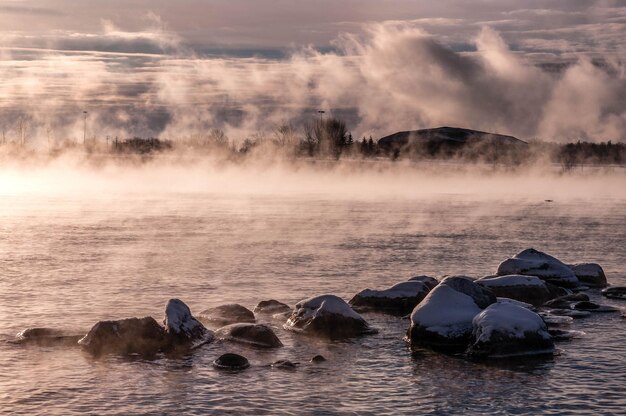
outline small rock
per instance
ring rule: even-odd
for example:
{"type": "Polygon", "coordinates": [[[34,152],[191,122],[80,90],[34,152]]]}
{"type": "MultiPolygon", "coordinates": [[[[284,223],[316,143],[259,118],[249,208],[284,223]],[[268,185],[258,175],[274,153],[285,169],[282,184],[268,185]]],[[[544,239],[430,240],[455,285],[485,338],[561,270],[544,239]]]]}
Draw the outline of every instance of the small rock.
{"type": "Polygon", "coordinates": [[[398,283],[387,289],[383,290],[379,290],[365,289],[354,296],[348,303],[360,311],[366,311],[370,310],[403,315],[409,313],[424,299],[431,289],[431,286],[426,283],[416,280],[398,283]]]}
{"type": "Polygon", "coordinates": [[[609,298],[622,300],[626,300],[626,287],[610,287],[601,291],[602,295],[609,298]]]}
{"type": "Polygon", "coordinates": [[[621,309],[606,305],[599,305],[595,303],[588,301],[581,301],[573,304],[572,307],[573,309],[578,310],[594,312],[619,312],[621,309]]]}
{"type": "Polygon", "coordinates": [[[258,303],[254,310],[254,313],[279,314],[280,313],[290,312],[291,310],[290,306],[281,302],[271,299],[273,300],[262,301],[258,303]]]}
{"type": "Polygon", "coordinates": [[[607,279],[604,272],[602,268],[599,264],[593,263],[580,263],[568,265],[573,271],[579,280],[584,284],[590,287],[594,287],[594,288],[607,286],[607,279]]]}
{"type": "Polygon", "coordinates": [[[239,323],[235,324],[231,324],[216,330],[217,339],[234,342],[262,348],[274,348],[283,346],[282,343],[269,326],[262,324],[239,323]]]}
{"type": "Polygon", "coordinates": [[[198,316],[205,322],[221,326],[237,323],[252,323],[256,322],[255,316],[253,312],[241,305],[237,304],[225,304],[202,311],[198,316]]]}
{"type": "Polygon", "coordinates": [[[128,354],[153,355],[163,350],[168,344],[164,328],[159,325],[153,317],[147,317],[143,318],[131,318],[114,321],[101,321],[95,324],[85,336],[77,342],[83,349],[96,356],[109,353],[126,355],[128,354]]]}
{"type": "Polygon", "coordinates": [[[288,360],[279,360],[269,365],[273,368],[285,370],[295,370],[296,368],[296,364],[288,360]]]}
{"type": "Polygon", "coordinates": [[[439,282],[436,278],[428,276],[422,275],[417,275],[419,276],[414,276],[408,279],[408,281],[418,281],[423,283],[427,285],[429,288],[431,290],[439,284],[439,282]]]}
{"type": "Polygon", "coordinates": [[[242,370],[248,368],[250,365],[248,359],[240,355],[232,353],[226,353],[217,358],[213,363],[216,368],[228,370],[242,370]]]}
{"type": "Polygon", "coordinates": [[[309,361],[313,363],[318,363],[325,362],[326,360],[326,358],[321,355],[316,355],[309,361]]]}
{"type": "Polygon", "coordinates": [[[17,344],[22,344],[35,345],[47,347],[56,346],[76,346],[78,341],[85,335],[83,334],[79,334],[75,332],[57,329],[41,327],[37,327],[33,328],[28,328],[18,333],[14,340],[8,341],[17,344]]]}

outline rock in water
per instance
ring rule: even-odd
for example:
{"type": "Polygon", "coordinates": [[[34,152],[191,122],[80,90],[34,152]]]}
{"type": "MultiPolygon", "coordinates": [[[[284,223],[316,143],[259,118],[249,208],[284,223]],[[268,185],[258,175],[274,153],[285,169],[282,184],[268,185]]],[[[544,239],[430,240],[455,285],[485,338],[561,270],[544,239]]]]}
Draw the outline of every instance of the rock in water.
{"type": "Polygon", "coordinates": [[[568,288],[575,288],[580,286],[580,283],[574,272],[565,264],[557,259],[549,255],[531,248],[523,251],[517,254],[512,258],[506,260],[498,266],[497,275],[501,276],[517,274],[533,276],[536,276],[543,280],[555,285],[568,288]]]}
{"type": "Polygon", "coordinates": [[[606,305],[601,305],[588,301],[580,301],[572,304],[572,309],[579,310],[579,311],[600,312],[606,313],[609,312],[619,312],[620,309],[612,306],[606,305]]]}
{"type": "Polygon", "coordinates": [[[472,320],[483,309],[497,301],[496,296],[488,290],[465,277],[453,276],[445,279],[434,289],[427,296],[413,311],[411,315],[411,324],[406,337],[412,345],[422,345],[442,349],[465,349],[470,342],[472,331],[472,320]]]}
{"type": "Polygon", "coordinates": [[[255,316],[253,312],[241,305],[237,304],[225,304],[202,311],[199,316],[204,322],[221,326],[237,323],[252,323],[256,322],[255,316]]]}
{"type": "Polygon", "coordinates": [[[315,355],[315,356],[311,358],[310,362],[313,363],[321,363],[326,361],[326,358],[321,355],[315,355]]]}
{"type": "Polygon", "coordinates": [[[237,324],[232,324],[221,328],[216,331],[216,335],[218,339],[240,343],[263,348],[269,348],[282,347],[282,343],[269,326],[261,324],[239,323],[237,324]]]}
{"type": "Polygon", "coordinates": [[[439,282],[436,278],[428,276],[422,275],[417,275],[419,276],[414,276],[408,279],[410,281],[418,281],[423,283],[427,285],[430,289],[431,290],[439,284],[439,282]]]}
{"type": "Polygon", "coordinates": [[[214,366],[220,369],[231,370],[242,370],[248,368],[250,365],[248,359],[240,355],[232,353],[226,353],[217,358],[213,363],[214,366]]]}
{"type": "Polygon", "coordinates": [[[403,315],[410,313],[414,308],[418,304],[424,299],[431,289],[431,286],[418,280],[399,283],[385,290],[379,290],[365,289],[354,296],[348,303],[354,307],[363,310],[372,310],[403,315]]]}
{"type": "Polygon", "coordinates": [[[132,318],[113,321],[101,321],[95,324],[87,334],[77,342],[85,350],[96,356],[109,353],[126,355],[127,354],[138,354],[148,356],[153,355],[163,350],[168,344],[164,328],[159,325],[152,317],[146,317],[142,318],[132,318]]]}
{"type": "Polygon", "coordinates": [[[509,303],[496,303],[488,307],[473,319],[472,345],[467,349],[467,354],[472,357],[490,357],[494,358],[524,355],[554,354],[554,343],[545,323],[539,315],[525,308],[509,303]]]}
{"type": "Polygon", "coordinates": [[[276,369],[287,370],[295,370],[297,365],[297,364],[292,362],[288,360],[279,360],[270,364],[271,367],[276,369]]]}
{"type": "Polygon", "coordinates": [[[34,328],[28,328],[18,333],[12,343],[21,344],[25,344],[43,346],[47,347],[52,346],[75,346],[77,343],[84,335],[69,331],[57,329],[40,327],[36,327],[34,328]]]}
{"type": "Polygon", "coordinates": [[[193,344],[194,347],[211,341],[213,337],[212,332],[208,330],[196,319],[192,315],[189,307],[182,301],[178,299],[170,299],[166,306],[164,323],[165,327],[165,331],[174,346],[178,344],[193,344]]]}
{"type": "Polygon", "coordinates": [[[284,326],[285,329],[323,337],[333,340],[342,339],[375,332],[361,316],[357,313],[342,299],[333,295],[324,295],[311,298],[301,301],[295,306],[295,310],[289,318],[284,326]]]}
{"type": "Polygon", "coordinates": [[[498,297],[504,297],[531,304],[535,306],[539,306],[543,304],[551,298],[550,290],[542,280],[535,276],[515,275],[504,275],[506,276],[487,277],[475,281],[476,283],[489,289],[498,297]]]}
{"type": "Polygon", "coordinates": [[[626,287],[611,287],[606,289],[605,289],[601,292],[603,296],[614,299],[626,300],[626,287]]]}
{"type": "Polygon", "coordinates": [[[585,285],[591,287],[599,287],[599,288],[607,286],[607,279],[604,272],[602,268],[599,264],[593,263],[580,263],[568,265],[572,270],[580,281],[585,285]]]}
{"type": "Polygon", "coordinates": [[[272,300],[262,301],[258,303],[254,310],[255,313],[276,314],[290,312],[291,310],[290,306],[276,300],[272,300]]]}

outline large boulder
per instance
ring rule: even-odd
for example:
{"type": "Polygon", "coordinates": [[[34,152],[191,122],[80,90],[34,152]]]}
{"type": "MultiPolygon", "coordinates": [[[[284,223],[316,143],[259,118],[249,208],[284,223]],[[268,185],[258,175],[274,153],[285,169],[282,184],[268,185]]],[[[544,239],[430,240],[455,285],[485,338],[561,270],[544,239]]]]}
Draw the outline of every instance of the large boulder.
{"type": "Polygon", "coordinates": [[[602,288],[608,285],[606,276],[602,268],[599,264],[593,263],[579,263],[575,264],[568,265],[580,281],[585,285],[591,287],[598,287],[602,288]]]}
{"type": "Polygon", "coordinates": [[[499,264],[496,275],[501,276],[517,274],[535,276],[554,285],[569,288],[576,288],[580,286],[580,282],[571,268],[559,260],[547,254],[531,248],[525,250],[499,264]]]}
{"type": "Polygon", "coordinates": [[[375,332],[363,318],[357,313],[342,299],[333,295],[323,295],[303,300],[297,303],[294,311],[284,326],[285,329],[331,339],[331,340],[342,339],[375,332]]]}
{"type": "Polygon", "coordinates": [[[421,281],[414,280],[399,283],[385,290],[379,290],[365,289],[354,296],[348,303],[358,310],[371,310],[391,313],[405,315],[409,313],[424,299],[431,289],[430,285],[421,281]]]}
{"type": "Polygon", "coordinates": [[[269,326],[262,324],[238,323],[236,324],[232,324],[218,329],[215,334],[218,339],[228,341],[264,348],[273,348],[280,347],[283,345],[272,329],[269,326]]]}
{"type": "Polygon", "coordinates": [[[255,316],[253,312],[241,305],[237,304],[226,304],[204,310],[199,314],[199,318],[208,324],[216,325],[221,327],[222,326],[237,323],[252,323],[256,322],[255,316]]]}
{"type": "Polygon", "coordinates": [[[478,284],[489,289],[498,297],[504,297],[531,304],[536,306],[540,306],[551,298],[551,294],[546,284],[542,280],[535,276],[515,275],[507,275],[503,276],[487,277],[474,281],[478,284]]]}
{"type": "Polygon", "coordinates": [[[408,341],[413,345],[423,345],[439,349],[465,349],[470,342],[472,331],[472,319],[485,308],[497,301],[496,296],[487,289],[475,283],[467,277],[459,276],[452,276],[445,279],[427,295],[425,299],[415,307],[411,315],[411,324],[407,334],[408,341]]]}
{"type": "Polygon", "coordinates": [[[466,353],[472,357],[491,357],[495,358],[525,355],[550,354],[554,353],[554,342],[543,319],[536,313],[520,306],[509,303],[496,303],[491,305],[477,315],[473,320],[472,343],[466,353]]]}
{"type": "Polygon", "coordinates": [[[84,333],[80,334],[74,331],[69,331],[60,329],[41,327],[33,327],[21,331],[16,335],[15,339],[10,341],[11,343],[29,345],[34,345],[47,347],[56,346],[75,346],[80,339],[84,336],[84,333]]]}
{"type": "Polygon", "coordinates": [[[213,333],[207,329],[192,315],[189,307],[182,301],[178,299],[170,299],[166,307],[164,323],[165,327],[165,333],[170,339],[172,346],[197,346],[211,341],[213,337],[213,333]]]}
{"type": "Polygon", "coordinates": [[[109,353],[126,355],[129,354],[138,354],[148,356],[153,355],[161,351],[167,347],[168,343],[164,328],[158,324],[154,318],[150,317],[133,318],[111,321],[101,321],[95,324],[87,334],[77,342],[83,349],[96,356],[109,353]]]}

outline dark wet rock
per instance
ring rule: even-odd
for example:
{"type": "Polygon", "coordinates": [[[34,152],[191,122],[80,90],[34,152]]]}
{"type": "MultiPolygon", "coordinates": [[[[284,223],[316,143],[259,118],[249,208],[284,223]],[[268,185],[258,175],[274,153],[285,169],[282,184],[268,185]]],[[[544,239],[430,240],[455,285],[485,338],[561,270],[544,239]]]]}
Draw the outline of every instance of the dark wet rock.
{"type": "Polygon", "coordinates": [[[241,305],[237,304],[225,304],[202,311],[198,316],[201,319],[206,322],[220,326],[236,323],[252,323],[256,322],[255,316],[253,312],[241,305]]]}
{"type": "Polygon", "coordinates": [[[234,342],[262,348],[274,348],[284,346],[272,329],[268,326],[263,324],[238,323],[234,324],[228,325],[217,330],[215,334],[218,339],[228,341],[234,342]]]}
{"type": "Polygon", "coordinates": [[[500,276],[517,274],[534,276],[560,287],[573,288],[580,286],[580,282],[571,268],[556,258],[547,254],[531,248],[523,251],[517,254],[512,258],[506,260],[499,265],[496,274],[500,276]]]}
{"type": "Polygon", "coordinates": [[[258,303],[254,310],[254,313],[277,314],[291,312],[291,307],[288,305],[273,299],[272,300],[262,301],[258,303]]]}
{"type": "Polygon", "coordinates": [[[146,317],[142,318],[133,318],[111,321],[101,321],[95,324],[87,334],[77,342],[85,350],[94,355],[109,354],[109,353],[126,355],[128,354],[153,355],[163,350],[168,344],[164,328],[159,325],[152,317],[146,317]]]}
{"type": "Polygon", "coordinates": [[[439,282],[436,278],[424,275],[420,275],[418,276],[414,276],[408,279],[408,281],[418,281],[423,283],[427,285],[431,290],[439,284],[439,282]]]}
{"type": "Polygon", "coordinates": [[[542,280],[535,276],[517,275],[506,275],[504,276],[487,277],[474,281],[478,284],[489,289],[498,297],[503,297],[512,299],[531,304],[537,306],[541,305],[551,298],[551,294],[546,284],[542,280]]]}
{"type": "Polygon", "coordinates": [[[626,287],[610,287],[601,291],[602,295],[608,298],[615,299],[626,300],[626,287]]]}
{"type": "Polygon", "coordinates": [[[279,360],[270,364],[271,367],[276,369],[287,370],[295,370],[297,366],[297,364],[292,362],[288,360],[279,360]]]}
{"type": "Polygon", "coordinates": [[[568,265],[576,275],[580,282],[587,286],[596,288],[601,287],[607,287],[607,279],[604,272],[602,268],[599,264],[593,263],[578,263],[574,264],[568,265]]]}
{"type": "Polygon", "coordinates": [[[165,332],[169,339],[172,346],[191,344],[197,346],[209,342],[213,339],[213,333],[205,328],[191,313],[190,308],[182,301],[178,299],[170,299],[166,307],[164,323],[165,327],[165,332]]]}
{"type": "Polygon", "coordinates": [[[213,363],[216,368],[228,370],[242,370],[248,368],[250,365],[248,359],[238,354],[230,353],[226,353],[217,358],[213,363]]]}
{"type": "Polygon", "coordinates": [[[299,302],[284,326],[285,329],[326,338],[333,340],[342,339],[376,332],[372,327],[341,298],[333,295],[324,295],[307,299],[299,302]]]}
{"type": "Polygon", "coordinates": [[[550,292],[550,299],[552,299],[565,296],[573,293],[572,290],[557,286],[552,284],[548,282],[545,282],[547,287],[550,292]]]}
{"type": "Polygon", "coordinates": [[[41,327],[36,327],[34,328],[28,328],[18,333],[12,343],[27,345],[35,345],[48,347],[51,346],[74,346],[85,335],[74,332],[65,330],[41,327]]]}
{"type": "Polygon", "coordinates": [[[325,362],[326,360],[326,358],[321,355],[315,355],[315,356],[311,358],[310,362],[314,363],[318,363],[325,362]]]}
{"type": "Polygon", "coordinates": [[[428,295],[413,311],[411,315],[411,324],[407,334],[408,341],[413,345],[423,345],[439,349],[465,349],[470,342],[473,328],[472,321],[482,310],[497,301],[496,296],[487,289],[464,277],[455,276],[446,278],[436,287],[428,295]]]}
{"type": "Polygon", "coordinates": [[[474,318],[473,323],[472,343],[467,351],[468,356],[485,358],[489,357],[498,358],[525,355],[554,354],[554,343],[546,324],[539,315],[525,308],[509,303],[497,303],[489,306],[474,318]]]}
{"type": "Polygon", "coordinates": [[[356,310],[362,311],[366,311],[370,310],[402,315],[409,313],[424,299],[431,289],[429,285],[420,281],[405,281],[397,284],[385,290],[379,290],[365,289],[354,296],[349,302],[356,310]]]}
{"type": "Polygon", "coordinates": [[[618,312],[621,310],[618,308],[606,305],[601,305],[588,301],[580,301],[572,304],[572,308],[576,310],[594,312],[618,312]]]}
{"type": "Polygon", "coordinates": [[[588,295],[581,293],[577,293],[575,294],[571,294],[559,297],[546,302],[545,302],[543,306],[552,308],[561,309],[565,309],[570,308],[573,303],[579,301],[588,301],[589,299],[588,295]]]}

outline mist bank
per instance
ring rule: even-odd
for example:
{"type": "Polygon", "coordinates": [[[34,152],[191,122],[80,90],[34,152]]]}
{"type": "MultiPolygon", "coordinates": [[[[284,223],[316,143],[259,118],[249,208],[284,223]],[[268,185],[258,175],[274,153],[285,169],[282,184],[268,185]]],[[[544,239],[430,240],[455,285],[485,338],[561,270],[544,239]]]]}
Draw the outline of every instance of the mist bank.
{"type": "Polygon", "coordinates": [[[626,200],[626,168],[622,166],[585,166],[581,168],[564,170],[560,165],[540,163],[513,168],[504,165],[437,160],[415,162],[408,159],[391,160],[384,158],[375,159],[289,158],[255,158],[233,159],[192,149],[155,154],[149,156],[132,154],[118,155],[90,153],[74,149],[55,155],[32,155],[19,161],[14,158],[0,163],[0,196],[38,195],[83,200],[107,200],[114,194],[135,194],[141,199],[157,195],[196,194],[210,194],[241,197],[267,197],[352,199],[378,201],[397,198],[412,199],[434,198],[455,195],[470,199],[505,200],[529,199],[538,203],[576,199],[591,200],[626,200]]]}

